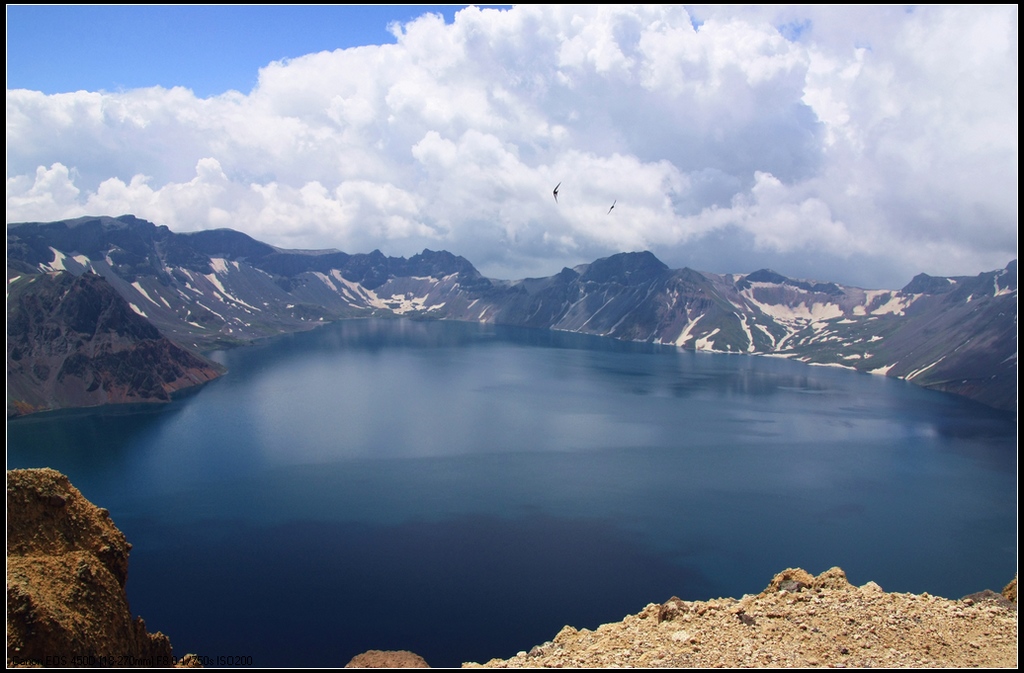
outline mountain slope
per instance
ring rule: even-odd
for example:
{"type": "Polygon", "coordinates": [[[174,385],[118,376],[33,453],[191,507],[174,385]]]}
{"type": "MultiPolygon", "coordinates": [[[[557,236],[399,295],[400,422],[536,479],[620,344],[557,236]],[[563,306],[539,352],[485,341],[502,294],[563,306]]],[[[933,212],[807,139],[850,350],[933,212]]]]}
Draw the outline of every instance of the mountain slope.
{"type": "Polygon", "coordinates": [[[695,350],[770,355],[904,378],[920,385],[963,395],[1001,409],[1016,409],[1016,263],[973,277],[939,278],[919,275],[901,290],[867,290],[823,282],[793,280],[767,268],[745,275],[718,275],[687,269],[672,270],[649,252],[621,253],[544,278],[501,281],[484,278],[467,260],[447,252],[425,250],[409,259],[334,251],[283,251],[229,229],[180,234],[129,215],[8,225],[8,278],[58,271],[101,274],[130,305],[169,338],[196,351],[309,328],[341,318],[396,315],[505,324],[588,333],[622,339],[662,343],[695,350]]]}
{"type": "Polygon", "coordinates": [[[167,401],[175,391],[211,380],[223,372],[221,367],[182,348],[161,335],[153,325],[135,313],[107,281],[92,272],[76,276],[65,271],[22,277],[8,284],[8,331],[7,338],[8,416],[43,410],[124,402],[167,401]]]}

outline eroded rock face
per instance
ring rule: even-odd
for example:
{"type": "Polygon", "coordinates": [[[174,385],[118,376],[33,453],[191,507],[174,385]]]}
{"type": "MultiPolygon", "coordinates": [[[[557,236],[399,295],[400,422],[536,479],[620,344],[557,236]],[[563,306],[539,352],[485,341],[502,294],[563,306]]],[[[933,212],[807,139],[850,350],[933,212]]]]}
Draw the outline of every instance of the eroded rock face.
{"type": "Polygon", "coordinates": [[[125,591],[130,545],[111,520],[107,511],[88,502],[63,474],[50,469],[8,470],[7,476],[7,665],[84,666],[169,666],[174,663],[169,639],[161,633],[149,634],[141,618],[132,618],[125,591]]]}

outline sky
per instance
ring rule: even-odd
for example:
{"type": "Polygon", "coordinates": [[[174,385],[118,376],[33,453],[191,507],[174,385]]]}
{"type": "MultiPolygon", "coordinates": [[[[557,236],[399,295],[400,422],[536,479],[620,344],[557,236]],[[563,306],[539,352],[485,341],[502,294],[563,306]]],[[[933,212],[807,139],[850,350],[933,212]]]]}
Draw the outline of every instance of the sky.
{"type": "Polygon", "coordinates": [[[1017,256],[1018,6],[579,6],[7,6],[7,222],[131,214],[182,232],[228,227],[278,247],[410,256],[426,248],[465,256],[488,278],[542,277],[619,252],[649,250],[671,267],[741,274],[768,267],[787,276],[874,288],[899,289],[916,274],[971,275],[1003,267],[1017,256]]]}

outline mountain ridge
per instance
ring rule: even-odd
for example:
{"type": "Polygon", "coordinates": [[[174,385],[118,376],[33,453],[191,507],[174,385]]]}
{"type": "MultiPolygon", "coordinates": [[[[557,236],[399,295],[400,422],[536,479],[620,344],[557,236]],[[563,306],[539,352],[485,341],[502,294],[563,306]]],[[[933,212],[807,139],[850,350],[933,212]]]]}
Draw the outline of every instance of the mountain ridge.
{"type": "Polygon", "coordinates": [[[104,277],[135,311],[156,326],[164,336],[196,352],[233,345],[352,317],[395,316],[497,323],[578,332],[714,352],[770,355],[901,378],[922,386],[968,397],[999,409],[1016,409],[1016,259],[1004,268],[970,277],[935,277],[919,274],[900,290],[867,290],[833,283],[790,278],[769,269],[724,275],[670,268],[649,251],[619,253],[545,277],[506,281],[486,278],[466,259],[446,251],[426,250],[410,258],[385,256],[381,251],[353,254],[337,251],[283,251],[230,228],[180,234],[130,215],[8,225],[8,292],[34,275],[62,270],[78,276],[90,271],[104,277]]]}

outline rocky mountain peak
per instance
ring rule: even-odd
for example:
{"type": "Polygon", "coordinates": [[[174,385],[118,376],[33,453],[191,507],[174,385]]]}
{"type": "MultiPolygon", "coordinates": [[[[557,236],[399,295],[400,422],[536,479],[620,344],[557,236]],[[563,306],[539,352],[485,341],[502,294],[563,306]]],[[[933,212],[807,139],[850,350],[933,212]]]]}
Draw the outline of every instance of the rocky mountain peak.
{"type": "Polygon", "coordinates": [[[648,251],[620,253],[592,262],[581,276],[582,282],[599,283],[613,283],[621,285],[638,285],[646,283],[661,277],[669,271],[669,267],[658,259],[654,254],[648,251]]]}

